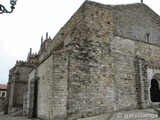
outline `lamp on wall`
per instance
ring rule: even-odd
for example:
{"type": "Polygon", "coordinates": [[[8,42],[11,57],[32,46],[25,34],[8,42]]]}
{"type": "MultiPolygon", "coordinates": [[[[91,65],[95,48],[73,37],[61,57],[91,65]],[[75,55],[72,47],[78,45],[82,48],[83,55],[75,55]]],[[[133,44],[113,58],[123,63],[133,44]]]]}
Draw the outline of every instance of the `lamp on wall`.
{"type": "Polygon", "coordinates": [[[16,5],[17,0],[10,0],[11,8],[10,6],[11,10],[9,11],[5,8],[6,7],[1,4],[0,5],[0,14],[5,13],[12,13],[15,8],[14,6],[16,5]]]}

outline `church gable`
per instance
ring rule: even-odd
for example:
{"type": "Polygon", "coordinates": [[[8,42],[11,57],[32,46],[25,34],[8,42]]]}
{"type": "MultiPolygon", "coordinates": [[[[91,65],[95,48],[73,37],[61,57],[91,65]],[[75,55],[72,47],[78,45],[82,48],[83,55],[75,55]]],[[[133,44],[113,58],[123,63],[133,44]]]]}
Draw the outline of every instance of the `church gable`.
{"type": "Polygon", "coordinates": [[[146,5],[145,4],[137,3],[138,4],[122,5],[118,5],[113,7],[113,11],[114,29],[114,35],[120,36],[136,40],[142,41],[153,44],[160,45],[160,17],[146,5]]]}

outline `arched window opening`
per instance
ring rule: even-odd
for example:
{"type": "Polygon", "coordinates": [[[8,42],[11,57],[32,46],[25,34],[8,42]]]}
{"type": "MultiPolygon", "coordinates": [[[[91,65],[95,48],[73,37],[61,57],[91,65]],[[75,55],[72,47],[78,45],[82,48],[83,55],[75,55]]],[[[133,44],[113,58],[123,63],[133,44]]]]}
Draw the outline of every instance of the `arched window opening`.
{"type": "Polygon", "coordinates": [[[146,40],[149,44],[150,37],[150,33],[146,33],[146,40]]]}
{"type": "Polygon", "coordinates": [[[156,79],[152,79],[151,82],[150,95],[151,101],[154,102],[160,102],[160,91],[158,81],[156,79]]]}

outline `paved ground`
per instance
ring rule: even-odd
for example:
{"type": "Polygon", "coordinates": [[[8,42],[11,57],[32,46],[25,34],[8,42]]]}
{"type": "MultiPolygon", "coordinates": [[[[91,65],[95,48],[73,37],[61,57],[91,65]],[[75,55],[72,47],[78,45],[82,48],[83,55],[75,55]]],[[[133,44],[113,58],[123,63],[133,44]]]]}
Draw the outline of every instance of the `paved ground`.
{"type": "Polygon", "coordinates": [[[4,115],[3,112],[0,112],[0,120],[39,120],[37,119],[30,119],[26,117],[21,117],[19,116],[13,117],[9,115],[4,115]]]}
{"type": "MultiPolygon", "coordinates": [[[[112,114],[107,114],[96,116],[91,117],[87,118],[82,118],[77,120],[160,120],[160,110],[159,108],[158,112],[153,109],[144,109],[142,110],[137,110],[127,111],[119,112],[112,114]],[[159,113],[159,117],[158,115],[159,113]]],[[[13,117],[9,115],[4,115],[1,111],[0,113],[0,120],[40,120],[38,119],[30,119],[26,117],[13,117]]]]}
{"type": "Polygon", "coordinates": [[[153,109],[142,109],[144,110],[139,110],[125,111],[119,112],[112,114],[106,114],[92,117],[80,119],[77,120],[160,120],[160,117],[159,118],[158,114],[160,115],[160,108],[159,111],[158,109],[159,113],[157,112],[153,109]]]}

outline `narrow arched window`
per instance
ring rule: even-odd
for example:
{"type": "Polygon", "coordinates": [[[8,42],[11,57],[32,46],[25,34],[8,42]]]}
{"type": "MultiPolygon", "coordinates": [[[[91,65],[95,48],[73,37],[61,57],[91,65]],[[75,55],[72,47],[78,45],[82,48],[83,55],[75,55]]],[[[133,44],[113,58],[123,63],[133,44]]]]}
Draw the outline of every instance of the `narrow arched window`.
{"type": "Polygon", "coordinates": [[[150,38],[150,33],[146,33],[146,40],[149,44],[150,38]]]}

